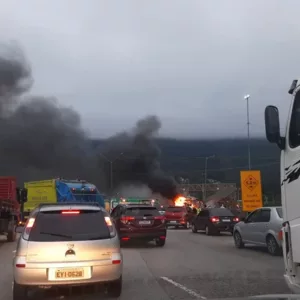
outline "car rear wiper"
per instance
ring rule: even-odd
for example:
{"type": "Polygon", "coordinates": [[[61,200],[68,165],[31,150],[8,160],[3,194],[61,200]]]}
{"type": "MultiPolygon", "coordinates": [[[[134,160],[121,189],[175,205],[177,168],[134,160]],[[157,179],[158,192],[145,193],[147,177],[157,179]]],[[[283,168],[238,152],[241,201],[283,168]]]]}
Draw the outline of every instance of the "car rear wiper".
{"type": "Polygon", "coordinates": [[[47,232],[40,232],[40,234],[44,234],[54,236],[68,238],[72,239],[72,236],[68,235],[61,234],[57,233],[47,232]]]}

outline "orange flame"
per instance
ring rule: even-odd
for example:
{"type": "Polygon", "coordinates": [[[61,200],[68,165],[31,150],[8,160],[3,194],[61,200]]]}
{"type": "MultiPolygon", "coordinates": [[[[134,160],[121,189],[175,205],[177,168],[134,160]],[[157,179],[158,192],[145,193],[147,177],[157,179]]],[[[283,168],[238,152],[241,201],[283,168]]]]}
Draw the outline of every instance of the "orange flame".
{"type": "Polygon", "coordinates": [[[175,206],[184,206],[186,202],[186,197],[182,196],[179,196],[174,200],[175,206]]]}

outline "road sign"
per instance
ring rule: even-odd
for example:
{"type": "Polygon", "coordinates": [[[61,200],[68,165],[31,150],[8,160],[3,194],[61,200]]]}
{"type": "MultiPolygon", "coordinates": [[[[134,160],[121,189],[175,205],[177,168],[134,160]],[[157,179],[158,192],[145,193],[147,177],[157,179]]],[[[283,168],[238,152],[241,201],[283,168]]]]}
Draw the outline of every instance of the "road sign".
{"type": "Polygon", "coordinates": [[[263,206],[262,192],[261,179],[261,175],[259,170],[251,170],[247,171],[240,171],[241,185],[242,203],[243,211],[250,212],[258,208],[263,206]]]}

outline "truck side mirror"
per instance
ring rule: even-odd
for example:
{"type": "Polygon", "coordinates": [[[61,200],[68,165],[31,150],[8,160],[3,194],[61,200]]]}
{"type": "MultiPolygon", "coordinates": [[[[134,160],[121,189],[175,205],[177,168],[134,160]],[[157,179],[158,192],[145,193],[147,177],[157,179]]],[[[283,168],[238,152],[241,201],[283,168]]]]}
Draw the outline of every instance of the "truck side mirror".
{"type": "Polygon", "coordinates": [[[275,143],[279,146],[280,150],[284,148],[284,145],[283,140],[280,135],[280,125],[278,108],[275,106],[267,106],[265,110],[265,127],[267,140],[271,143],[275,143]]]}

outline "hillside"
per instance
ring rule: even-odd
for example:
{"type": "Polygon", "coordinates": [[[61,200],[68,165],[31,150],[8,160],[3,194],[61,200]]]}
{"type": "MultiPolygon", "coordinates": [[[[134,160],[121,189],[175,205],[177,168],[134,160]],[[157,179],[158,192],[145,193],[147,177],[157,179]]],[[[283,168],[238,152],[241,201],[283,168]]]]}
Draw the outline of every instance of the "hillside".
{"type": "MultiPolygon", "coordinates": [[[[215,155],[215,158],[208,159],[208,166],[207,170],[208,178],[224,182],[234,182],[239,184],[240,180],[239,175],[240,170],[247,170],[248,166],[247,143],[247,139],[231,139],[209,140],[186,140],[164,139],[159,139],[156,141],[161,153],[160,164],[162,169],[167,173],[176,178],[180,176],[189,179],[190,183],[201,183],[204,179],[205,157],[215,155]]],[[[264,193],[273,196],[280,193],[279,155],[279,149],[275,146],[270,144],[264,139],[251,139],[251,159],[252,169],[261,169],[264,193]]],[[[96,145],[101,147],[106,141],[92,141],[96,145]]],[[[119,174],[114,174],[115,178],[119,174]]]]}

